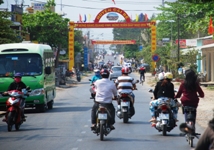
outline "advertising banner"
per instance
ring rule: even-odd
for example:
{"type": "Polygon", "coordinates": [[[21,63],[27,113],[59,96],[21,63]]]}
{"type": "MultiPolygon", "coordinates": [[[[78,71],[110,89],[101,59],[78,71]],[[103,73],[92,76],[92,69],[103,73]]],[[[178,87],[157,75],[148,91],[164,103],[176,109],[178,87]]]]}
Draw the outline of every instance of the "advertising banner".
{"type": "Polygon", "coordinates": [[[72,69],[74,66],[74,21],[72,25],[70,21],[69,30],[69,39],[68,37],[69,41],[68,40],[69,47],[68,45],[69,52],[68,50],[69,54],[69,70],[73,70],[72,69]]]}
{"type": "Polygon", "coordinates": [[[136,41],[134,40],[116,40],[112,41],[92,41],[92,44],[96,45],[97,44],[103,44],[101,45],[108,44],[119,44],[117,45],[122,44],[136,44],[136,41]]]}
{"type": "Polygon", "coordinates": [[[152,24],[153,26],[154,22],[132,22],[128,23],[124,22],[115,22],[117,23],[113,22],[114,23],[108,22],[103,22],[99,23],[75,23],[75,28],[150,28],[152,24]]]}
{"type": "MultiPolygon", "coordinates": [[[[186,43],[186,39],[181,39],[179,40],[180,48],[187,48],[186,43]]],[[[178,44],[178,40],[176,40],[176,44],[178,44]]]]}
{"type": "Polygon", "coordinates": [[[156,37],[156,26],[151,26],[151,48],[152,54],[155,52],[156,48],[156,42],[157,44],[156,37]]]}
{"type": "Polygon", "coordinates": [[[196,47],[197,45],[197,39],[186,39],[186,46],[189,47],[196,47]]]}

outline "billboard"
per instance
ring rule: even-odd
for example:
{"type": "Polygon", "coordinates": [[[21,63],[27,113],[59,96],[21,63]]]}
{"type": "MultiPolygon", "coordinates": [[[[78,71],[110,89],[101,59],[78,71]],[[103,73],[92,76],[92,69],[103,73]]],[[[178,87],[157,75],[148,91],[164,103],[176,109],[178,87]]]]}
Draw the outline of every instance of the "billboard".
{"type": "MultiPolygon", "coordinates": [[[[34,12],[34,13],[38,11],[44,11],[46,3],[44,2],[35,2],[37,3],[32,3],[33,8],[34,12]]],[[[51,11],[54,12],[55,12],[55,7],[53,7],[55,6],[51,7],[51,11]]]]}
{"type": "MultiPolygon", "coordinates": [[[[180,40],[179,45],[180,43],[180,48],[184,48],[193,47],[197,47],[197,39],[180,39],[179,42],[180,40]]],[[[178,44],[178,40],[176,40],[176,44],[178,44]]]]}

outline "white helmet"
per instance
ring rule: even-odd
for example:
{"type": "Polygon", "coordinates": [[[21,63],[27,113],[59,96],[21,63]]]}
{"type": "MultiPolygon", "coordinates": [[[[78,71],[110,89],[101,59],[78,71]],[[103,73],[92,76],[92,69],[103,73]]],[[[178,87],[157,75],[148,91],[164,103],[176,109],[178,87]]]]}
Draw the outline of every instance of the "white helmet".
{"type": "Polygon", "coordinates": [[[159,80],[163,80],[165,76],[165,74],[166,73],[162,72],[158,74],[158,78],[159,80]]]}
{"type": "Polygon", "coordinates": [[[95,69],[94,72],[97,73],[101,71],[99,69],[95,69]]]}

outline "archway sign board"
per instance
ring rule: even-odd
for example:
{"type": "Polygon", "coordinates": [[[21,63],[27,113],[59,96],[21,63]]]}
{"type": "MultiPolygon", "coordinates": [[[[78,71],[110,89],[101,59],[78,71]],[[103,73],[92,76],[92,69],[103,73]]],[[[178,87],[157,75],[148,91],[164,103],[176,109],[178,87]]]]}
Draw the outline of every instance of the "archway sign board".
{"type": "MultiPolygon", "coordinates": [[[[83,23],[79,22],[77,23],[73,22],[69,22],[69,44],[69,70],[73,70],[72,69],[74,66],[74,28],[151,28],[151,51],[153,55],[156,49],[156,29],[155,24],[156,26],[156,21],[137,22],[132,22],[132,21],[128,14],[123,10],[119,8],[115,7],[110,7],[105,9],[104,9],[98,13],[93,23],[83,23]],[[126,22],[99,22],[102,17],[109,12],[113,12],[118,13],[123,16],[126,22]]],[[[156,63],[153,61],[152,63],[153,69],[154,67],[153,63],[156,63]]]]}
{"type": "Polygon", "coordinates": [[[136,44],[136,41],[134,40],[116,40],[112,41],[108,40],[102,41],[104,40],[100,41],[102,40],[98,40],[96,41],[92,40],[91,42],[93,45],[97,45],[102,44],[103,45],[108,44],[106,45],[111,44],[115,44],[119,45],[128,44],[136,44]]]}

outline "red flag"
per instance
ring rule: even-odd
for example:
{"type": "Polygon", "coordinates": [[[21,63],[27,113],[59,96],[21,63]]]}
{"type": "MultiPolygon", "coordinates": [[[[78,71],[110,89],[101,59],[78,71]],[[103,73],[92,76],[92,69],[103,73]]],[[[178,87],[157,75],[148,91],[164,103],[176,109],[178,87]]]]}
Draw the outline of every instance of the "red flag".
{"type": "Polygon", "coordinates": [[[112,0],[113,3],[116,4],[115,1],[116,0],[112,0]]]}
{"type": "Polygon", "coordinates": [[[79,15],[79,22],[81,23],[82,22],[82,18],[80,14],[79,15]]]}
{"type": "Polygon", "coordinates": [[[212,22],[212,18],[210,16],[210,20],[208,28],[208,32],[209,34],[213,34],[214,32],[214,30],[212,22]]]}
{"type": "Polygon", "coordinates": [[[148,15],[146,13],[144,16],[144,21],[148,21],[148,15]]]}

